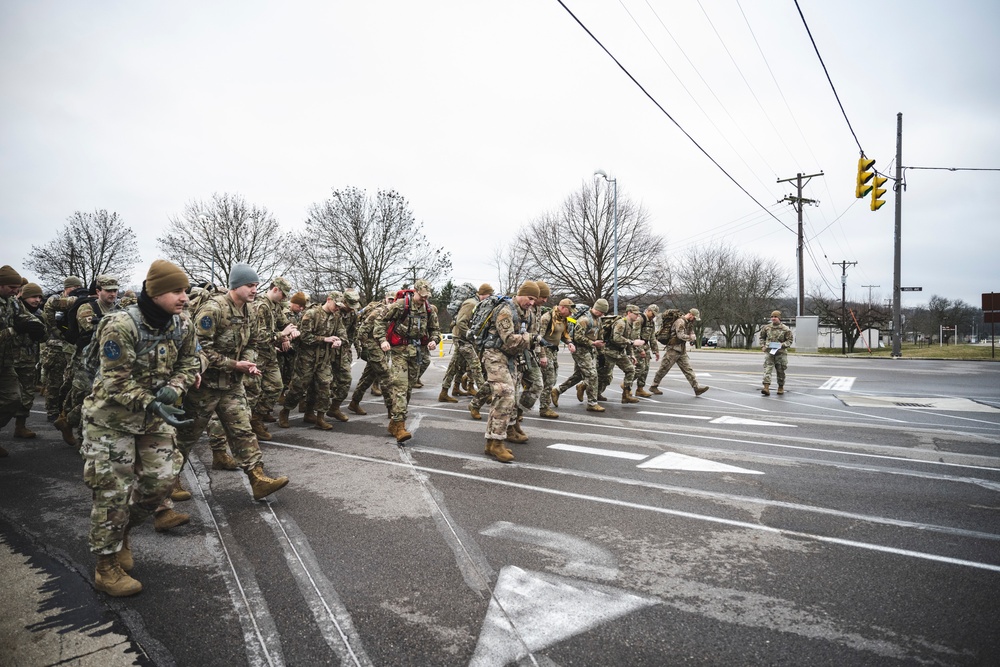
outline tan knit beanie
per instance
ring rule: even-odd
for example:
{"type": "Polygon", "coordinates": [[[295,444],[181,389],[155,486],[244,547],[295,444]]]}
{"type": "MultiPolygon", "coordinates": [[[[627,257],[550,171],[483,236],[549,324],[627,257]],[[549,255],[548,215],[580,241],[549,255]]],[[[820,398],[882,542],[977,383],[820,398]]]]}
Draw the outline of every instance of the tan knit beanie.
{"type": "Polygon", "coordinates": [[[18,286],[22,284],[21,278],[20,274],[9,265],[3,265],[0,269],[0,285],[7,286],[18,286]]]}
{"type": "Polygon", "coordinates": [[[145,289],[148,296],[155,297],[179,289],[185,289],[189,287],[189,280],[186,274],[176,265],[166,260],[159,259],[152,262],[145,280],[145,289]]]}
{"type": "Polygon", "coordinates": [[[517,291],[517,296],[522,296],[539,297],[539,290],[538,286],[533,280],[525,280],[517,291]]]}
{"type": "Polygon", "coordinates": [[[551,291],[549,286],[545,282],[541,281],[536,281],[536,284],[539,290],[539,298],[547,298],[551,295],[551,291]]]}

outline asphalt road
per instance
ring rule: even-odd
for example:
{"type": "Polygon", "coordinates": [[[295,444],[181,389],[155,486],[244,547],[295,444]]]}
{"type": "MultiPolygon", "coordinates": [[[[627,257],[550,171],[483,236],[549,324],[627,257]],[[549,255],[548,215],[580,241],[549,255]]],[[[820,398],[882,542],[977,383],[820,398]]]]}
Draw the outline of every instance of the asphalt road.
{"type": "MultiPolygon", "coordinates": [[[[710,391],[697,399],[675,368],[662,383],[663,395],[623,407],[615,384],[604,414],[587,413],[571,392],[561,396],[558,421],[525,416],[530,443],[513,446],[517,461],[507,466],[482,456],[484,423],[470,419],[465,398],[457,405],[436,402],[447,357],[435,360],[410,406],[411,444],[399,449],[386,431],[380,399],[367,397],[368,414],[324,432],[303,427],[300,416],[263,446],[267,470],[290,476],[291,484],[267,502],[253,502],[242,473],[212,471],[206,445],[183,473],[196,498],[180,505],[194,520],[170,533],[156,534],[148,523],[133,533],[134,572],[145,590],[134,598],[113,600],[92,590],[93,560],[86,547],[90,493],[81,482],[81,460],[37,414],[29,422],[40,434],[34,441],[2,439],[12,455],[0,463],[0,580],[9,613],[0,621],[0,664],[313,665],[486,665],[863,664],[1000,665],[1000,363],[791,357],[786,395],[760,396],[761,357],[717,351],[692,352],[692,364],[710,391]]],[[[572,369],[566,354],[561,376],[572,369]]]]}

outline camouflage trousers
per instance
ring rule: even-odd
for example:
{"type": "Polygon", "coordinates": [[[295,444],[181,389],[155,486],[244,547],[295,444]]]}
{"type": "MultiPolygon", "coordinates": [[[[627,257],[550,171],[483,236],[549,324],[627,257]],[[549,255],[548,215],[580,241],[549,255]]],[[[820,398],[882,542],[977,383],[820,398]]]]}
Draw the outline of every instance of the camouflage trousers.
{"type": "Polygon", "coordinates": [[[599,394],[612,383],[614,370],[616,366],[623,371],[625,388],[630,390],[635,377],[635,369],[633,361],[626,353],[618,351],[608,350],[604,352],[605,363],[599,370],[599,390],[599,394]]]}
{"type": "MultiPolygon", "coordinates": [[[[382,391],[388,398],[390,413],[390,419],[396,421],[405,421],[412,387],[418,379],[421,360],[411,346],[400,346],[392,348],[388,354],[389,366],[389,385],[382,384],[382,391]]],[[[428,356],[425,352],[420,358],[428,356]]]]}
{"type": "Polygon", "coordinates": [[[69,375],[68,390],[64,383],[63,389],[66,393],[63,410],[67,422],[76,437],[78,442],[82,442],[82,408],[84,400],[91,390],[91,384],[87,382],[88,375],[83,366],[78,354],[67,368],[67,374],[69,375]]]}
{"type": "Polygon", "coordinates": [[[516,388],[521,382],[520,372],[510,358],[500,350],[488,349],[483,352],[482,365],[486,373],[486,379],[491,389],[491,397],[489,414],[487,419],[485,436],[487,440],[493,439],[502,440],[506,439],[508,426],[514,424],[516,419],[516,388]]]}
{"type": "Polygon", "coordinates": [[[283,387],[287,388],[291,380],[295,362],[296,350],[293,348],[286,352],[279,352],[277,356],[278,358],[278,364],[282,381],[283,387]]]}
{"type": "Polygon", "coordinates": [[[257,363],[257,367],[262,372],[261,376],[246,376],[244,383],[247,401],[253,415],[262,415],[271,413],[283,389],[283,384],[277,359],[266,359],[260,358],[257,363]]]}
{"type": "Polygon", "coordinates": [[[772,375],[772,371],[776,373],[778,386],[783,387],[785,383],[787,364],[787,353],[782,351],[772,356],[770,353],[766,353],[763,366],[764,367],[763,384],[770,384],[772,375]]]}
{"type": "Polygon", "coordinates": [[[21,408],[20,393],[20,384],[15,370],[12,365],[4,364],[0,368],[0,428],[6,426],[16,415],[21,408]]]}
{"type": "Polygon", "coordinates": [[[181,419],[193,419],[193,423],[177,428],[178,446],[186,461],[191,450],[207,427],[213,415],[217,415],[225,433],[234,457],[244,471],[249,471],[261,462],[262,456],[257,439],[250,427],[249,409],[242,384],[236,383],[233,387],[222,389],[202,387],[198,389],[191,389],[184,398],[185,415],[181,419]]]}
{"type": "Polygon", "coordinates": [[[226,432],[217,416],[212,415],[207,427],[210,449],[214,452],[227,452],[228,448],[228,440],[226,432]]]}
{"type": "Polygon", "coordinates": [[[18,378],[20,397],[20,409],[16,412],[16,417],[28,417],[37,392],[38,370],[36,366],[19,365],[14,368],[18,378]]]}
{"type": "Polygon", "coordinates": [[[417,376],[417,380],[418,382],[431,363],[431,355],[425,347],[421,351],[419,366],[417,376]]]}
{"type": "Polygon", "coordinates": [[[102,427],[86,422],[83,431],[84,482],[92,491],[92,504],[90,518],[89,545],[91,552],[101,555],[117,553],[121,549],[126,526],[139,524],[155,511],[168,494],[182,466],[183,458],[173,436],[161,434],[131,434],[102,427]]]}
{"type": "Polygon", "coordinates": [[[351,372],[352,368],[353,356],[352,349],[348,346],[345,340],[345,345],[341,347],[339,353],[335,353],[331,368],[332,375],[331,386],[331,401],[333,405],[340,405],[345,400],[349,393],[352,382],[352,377],[351,372]]]}
{"type": "Polygon", "coordinates": [[[46,412],[49,419],[53,420],[59,416],[65,397],[61,392],[66,370],[72,357],[72,351],[67,352],[57,343],[50,341],[42,358],[43,372],[45,379],[45,398],[46,412]]]}
{"type": "MultiPolygon", "coordinates": [[[[364,397],[365,392],[371,387],[374,382],[378,382],[381,386],[388,387],[390,382],[387,366],[387,359],[385,354],[380,348],[374,347],[374,349],[366,348],[363,358],[367,358],[365,367],[359,379],[355,390],[352,396],[352,401],[359,404],[364,397]]],[[[387,394],[383,393],[382,397],[388,411],[391,415],[391,404],[387,394]]]]}
{"type": "Polygon", "coordinates": [[[576,352],[572,353],[574,364],[573,374],[558,387],[558,393],[563,393],[581,381],[586,384],[586,392],[588,405],[597,405],[597,394],[598,380],[596,360],[596,351],[577,347],[576,352]]]}
{"type": "Polygon", "coordinates": [[[519,386],[522,390],[518,400],[518,405],[524,410],[530,410],[539,398],[544,385],[541,366],[533,353],[526,354],[527,360],[519,386]]]}
{"type": "Polygon", "coordinates": [[[692,387],[698,389],[698,383],[694,372],[690,365],[688,356],[686,352],[679,352],[674,347],[670,347],[665,350],[663,359],[654,377],[653,385],[658,386],[671,367],[676,364],[680,369],[692,387]]]}
{"type": "Polygon", "coordinates": [[[635,380],[637,388],[642,388],[645,386],[648,374],[652,352],[645,346],[642,351],[636,353],[636,357],[634,362],[635,368],[635,380]]]}
{"type": "Polygon", "coordinates": [[[558,361],[554,352],[550,352],[547,361],[547,365],[541,368],[541,372],[543,380],[543,388],[539,398],[539,410],[545,410],[551,407],[551,393],[556,384],[558,376],[558,361]]]}
{"type": "Polygon", "coordinates": [[[296,361],[291,380],[285,398],[284,405],[290,408],[306,398],[309,409],[325,413],[329,407],[331,398],[330,392],[332,377],[330,360],[323,358],[317,359],[316,351],[310,350],[302,350],[296,356],[296,361]]]}
{"type": "Polygon", "coordinates": [[[477,388],[483,387],[484,379],[480,361],[474,345],[466,342],[462,343],[455,342],[452,353],[452,357],[442,383],[442,389],[447,391],[455,380],[467,373],[477,388]]]}

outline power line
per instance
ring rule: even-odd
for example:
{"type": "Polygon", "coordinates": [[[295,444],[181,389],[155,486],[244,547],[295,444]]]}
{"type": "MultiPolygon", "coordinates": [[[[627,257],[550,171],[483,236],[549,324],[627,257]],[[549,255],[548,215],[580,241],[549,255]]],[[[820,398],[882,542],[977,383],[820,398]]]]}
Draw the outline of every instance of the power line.
{"type": "Polygon", "coordinates": [[[919,170],[945,170],[954,172],[957,171],[1000,171],[1000,168],[973,168],[951,167],[931,167],[909,166],[904,166],[903,170],[910,170],[914,169],[919,170]]]}
{"type": "Polygon", "coordinates": [[[725,175],[742,191],[763,210],[769,214],[776,221],[791,232],[796,233],[754,197],[708,153],[666,110],[641,84],[566,5],[562,0],[556,0],[564,9],[595,42],[615,63],[622,71],[672,123],[725,175]]]}

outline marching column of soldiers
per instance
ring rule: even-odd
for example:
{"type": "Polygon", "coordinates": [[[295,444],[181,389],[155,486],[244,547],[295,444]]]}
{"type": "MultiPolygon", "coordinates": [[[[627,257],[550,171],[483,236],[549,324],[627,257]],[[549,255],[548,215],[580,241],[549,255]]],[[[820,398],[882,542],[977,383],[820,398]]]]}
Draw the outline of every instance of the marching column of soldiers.
{"type": "MultiPolygon", "coordinates": [[[[313,305],[283,277],[274,277],[261,294],[262,280],[251,266],[239,262],[230,268],[227,291],[208,284],[190,286],[187,274],[168,260],[153,261],[138,295],[127,293],[120,298],[117,278],[101,274],[86,288],[79,277],[67,276],[61,290],[46,299],[40,286],[24,279],[10,266],[0,267],[0,428],[15,420],[14,438],[34,438],[27,422],[39,386],[45,395],[45,415],[84,459],[84,482],[93,490],[88,543],[96,558],[95,588],[115,597],[138,594],[143,585],[130,574],[134,564],[128,533],[152,515],[155,531],[163,532],[190,521],[190,515],[175,511],[174,504],[192,497],[180,484],[180,472],[203,434],[208,432],[214,470],[241,470],[247,475],[254,500],[264,499],[290,483],[287,477],[267,475],[259,442],[272,439],[266,423],[289,429],[292,409],[299,408],[304,423],[325,432],[335,428],[326,418],[348,422],[340,406],[349,397],[348,412],[367,415],[361,403],[367,390],[382,396],[390,433],[400,446],[414,437],[406,426],[412,394],[443,339],[430,284],[424,279],[362,307],[357,290],[333,291],[313,305]],[[355,350],[365,365],[353,393],[351,369],[355,350]]],[[[623,317],[608,316],[609,304],[603,297],[582,308],[567,298],[548,308],[551,291],[545,282],[526,280],[512,297],[498,296],[486,282],[457,308],[452,327],[452,353],[437,400],[450,404],[470,396],[469,416],[480,421],[484,405],[489,408],[485,426],[485,455],[506,464],[516,457],[506,443],[522,444],[530,439],[522,426],[523,416],[537,404],[540,418],[558,419],[559,396],[572,388],[588,412],[600,413],[616,367],[623,371],[621,403],[631,404],[659,393],[664,375],[677,364],[698,397],[709,388],[698,383],[686,353],[701,313],[627,305],[623,317]],[[558,386],[558,351],[565,345],[574,362],[573,372],[558,386]],[[659,361],[661,344],[665,355],[647,392],[645,388],[652,357],[659,361]]],[[[784,394],[787,351],[794,341],[778,310],[759,334],[766,361],[761,393],[767,397],[773,373],[777,376],[779,394],[784,394]]]]}

